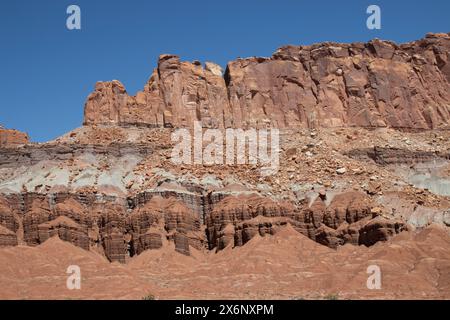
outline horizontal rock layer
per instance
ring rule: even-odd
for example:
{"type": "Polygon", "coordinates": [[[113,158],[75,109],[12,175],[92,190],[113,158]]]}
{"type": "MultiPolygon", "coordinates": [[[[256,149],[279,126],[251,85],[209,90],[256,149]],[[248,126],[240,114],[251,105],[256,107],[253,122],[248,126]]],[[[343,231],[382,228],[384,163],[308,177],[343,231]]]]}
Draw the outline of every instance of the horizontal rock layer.
{"type": "Polygon", "coordinates": [[[0,247],[13,246],[19,245],[18,244],[17,238],[16,234],[7,228],[6,228],[0,224],[0,247]]]}
{"type": "Polygon", "coordinates": [[[176,250],[189,256],[189,245],[198,249],[205,247],[204,237],[201,232],[200,215],[175,197],[168,196],[164,198],[157,194],[147,198],[146,202],[134,208],[128,206],[134,201],[115,197],[105,198],[87,194],[67,194],[49,195],[27,193],[20,195],[15,194],[0,198],[0,246],[18,245],[18,235],[20,234],[24,243],[31,246],[39,245],[54,236],[87,250],[94,249],[104,254],[111,261],[125,262],[127,257],[139,254],[148,249],[157,249],[163,246],[164,241],[170,241],[174,243],[176,250]]]}
{"type": "Polygon", "coordinates": [[[158,127],[191,127],[194,121],[201,120],[204,127],[222,128],[231,127],[329,127],[351,126],[404,128],[411,129],[430,129],[450,124],[450,34],[428,34],[424,39],[399,45],[389,41],[374,40],[367,43],[342,44],[329,42],[305,46],[286,46],[279,49],[269,58],[247,58],[230,62],[223,77],[217,65],[207,63],[205,68],[198,62],[181,62],[177,55],[160,55],[157,66],[143,90],[132,96],[128,95],[124,86],[117,80],[110,82],[98,82],[86,101],[84,113],[84,125],[104,124],[158,127]]]}
{"type": "Polygon", "coordinates": [[[346,153],[349,157],[362,161],[371,160],[380,165],[406,164],[411,165],[411,164],[424,163],[436,161],[450,160],[450,152],[436,152],[414,151],[404,149],[392,148],[374,147],[372,148],[358,149],[352,150],[346,153]]]}
{"type": "Polygon", "coordinates": [[[220,250],[228,246],[242,246],[258,234],[262,236],[274,234],[289,224],[297,231],[320,243],[333,248],[346,243],[357,245],[372,245],[406,229],[405,224],[392,220],[384,220],[379,217],[374,218],[371,210],[373,205],[367,195],[356,192],[347,192],[335,196],[328,205],[320,195],[309,205],[294,206],[291,202],[278,201],[252,193],[234,195],[205,193],[198,195],[201,199],[201,213],[194,210],[190,199],[174,195],[137,196],[140,201],[130,199],[91,197],[87,195],[68,194],[53,195],[33,194],[11,195],[1,198],[0,215],[1,237],[0,245],[17,245],[19,241],[31,246],[39,245],[54,236],[87,250],[95,250],[103,254],[111,261],[126,262],[127,258],[141,253],[146,250],[159,248],[171,242],[177,252],[190,256],[190,248],[220,250]],[[80,202],[83,197],[91,201],[80,202]]]}
{"type": "Polygon", "coordinates": [[[256,235],[263,236],[267,234],[273,235],[282,227],[289,223],[297,231],[320,243],[333,248],[346,243],[371,246],[378,241],[383,241],[408,228],[402,223],[377,217],[374,219],[371,209],[373,205],[367,195],[356,192],[348,192],[337,195],[328,206],[319,196],[310,206],[295,208],[288,203],[278,203],[266,198],[262,198],[258,196],[230,197],[226,198],[215,206],[213,211],[208,214],[206,220],[210,249],[216,248],[220,250],[229,245],[236,246],[242,246],[256,235]]]}
{"type": "Polygon", "coordinates": [[[112,157],[119,157],[125,155],[137,155],[146,156],[152,152],[152,148],[145,144],[115,143],[111,143],[107,145],[97,144],[81,145],[83,144],[45,144],[41,145],[37,144],[32,144],[19,148],[4,146],[0,155],[0,166],[4,168],[7,167],[16,167],[20,165],[25,165],[30,166],[45,160],[62,161],[85,155],[106,155],[112,157]]]}

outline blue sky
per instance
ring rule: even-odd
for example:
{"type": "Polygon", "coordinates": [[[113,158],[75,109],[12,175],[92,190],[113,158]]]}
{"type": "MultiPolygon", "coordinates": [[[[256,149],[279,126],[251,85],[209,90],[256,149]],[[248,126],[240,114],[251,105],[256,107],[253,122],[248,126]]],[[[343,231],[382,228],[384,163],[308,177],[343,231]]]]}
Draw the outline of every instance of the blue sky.
{"type": "Polygon", "coordinates": [[[288,44],[308,44],[324,41],[350,42],[365,41],[376,37],[401,42],[419,39],[429,32],[450,32],[450,0],[415,1],[411,0],[380,1],[350,0],[343,1],[263,0],[198,0],[174,0],[170,1],[134,0],[123,1],[89,0],[1,0],[0,8],[0,125],[28,132],[33,141],[46,141],[82,125],[84,101],[93,88],[96,81],[118,79],[125,85],[129,93],[133,94],[143,87],[156,64],[158,55],[162,53],[172,53],[180,55],[183,60],[213,61],[223,66],[229,61],[238,57],[257,56],[270,56],[278,47],[288,44]],[[366,9],[371,3],[381,6],[382,30],[370,30],[366,28],[366,9]],[[66,28],[67,6],[75,4],[81,8],[81,30],[70,31],[66,28]]]}

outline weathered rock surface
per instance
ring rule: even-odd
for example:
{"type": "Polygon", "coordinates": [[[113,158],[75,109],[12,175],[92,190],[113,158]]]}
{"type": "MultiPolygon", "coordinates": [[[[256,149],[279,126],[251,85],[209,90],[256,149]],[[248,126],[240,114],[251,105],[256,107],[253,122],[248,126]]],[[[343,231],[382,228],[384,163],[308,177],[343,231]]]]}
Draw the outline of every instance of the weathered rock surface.
{"type": "Polygon", "coordinates": [[[236,246],[242,246],[257,234],[263,235],[273,233],[272,227],[283,223],[286,224],[286,219],[292,218],[294,211],[294,207],[287,203],[278,203],[270,199],[261,197],[257,195],[246,195],[242,196],[228,196],[214,206],[214,209],[206,217],[207,232],[210,249],[216,248],[220,250],[224,248],[230,244],[236,246]]]}
{"type": "Polygon", "coordinates": [[[125,263],[128,251],[128,247],[126,235],[127,232],[126,227],[125,212],[126,208],[114,203],[107,203],[104,207],[100,209],[101,214],[98,222],[101,241],[106,257],[111,261],[117,261],[123,263],[125,263]]]}
{"type": "Polygon", "coordinates": [[[389,239],[396,234],[409,229],[404,223],[403,223],[386,219],[381,217],[377,217],[365,225],[360,229],[359,244],[369,246],[373,245],[379,241],[385,241],[389,239]]]}
{"type": "Polygon", "coordinates": [[[23,218],[24,239],[27,244],[32,246],[40,244],[39,229],[39,225],[50,221],[50,215],[51,211],[50,207],[49,202],[46,198],[40,199],[38,198],[33,200],[31,204],[31,208],[28,210],[23,218]]]}
{"type": "Polygon", "coordinates": [[[18,223],[14,215],[13,211],[8,202],[5,198],[1,197],[0,198],[0,225],[14,232],[18,231],[18,223]]]}
{"type": "Polygon", "coordinates": [[[286,46],[279,49],[269,58],[255,58],[239,59],[229,63],[223,77],[219,67],[209,63],[203,68],[199,62],[181,62],[178,56],[165,54],[159,57],[158,65],[143,90],[135,96],[129,96],[121,83],[117,80],[97,83],[94,92],[87,98],[84,120],[85,125],[106,124],[157,127],[175,127],[192,126],[193,121],[201,120],[204,127],[305,127],[309,128],[351,126],[420,129],[437,128],[450,123],[450,34],[428,34],[424,39],[399,45],[389,41],[374,40],[367,43],[340,44],[328,42],[305,46],[286,46]]]}
{"type": "Polygon", "coordinates": [[[15,246],[17,246],[18,243],[17,236],[14,232],[0,225],[0,247],[15,246]]]}
{"type": "Polygon", "coordinates": [[[207,299],[213,297],[220,299],[324,299],[331,294],[340,299],[450,299],[450,251],[450,235],[445,228],[433,225],[421,230],[401,233],[381,245],[366,247],[343,246],[336,250],[317,244],[288,226],[270,237],[257,236],[244,246],[229,250],[222,250],[212,255],[205,252],[195,252],[195,256],[183,256],[168,247],[157,250],[149,250],[133,258],[125,265],[110,264],[99,255],[74,246],[55,237],[34,248],[27,248],[23,246],[0,248],[0,299],[116,299],[141,299],[150,292],[159,299],[207,299]],[[80,266],[84,285],[82,290],[66,290],[67,266],[74,264],[80,266]],[[367,267],[373,263],[382,269],[382,290],[367,289],[367,267]],[[252,290],[235,290],[246,286],[252,290]]]}
{"type": "Polygon", "coordinates": [[[140,297],[154,290],[163,297],[292,298],[323,295],[327,290],[346,294],[348,298],[373,297],[421,297],[448,298],[450,290],[449,272],[450,180],[450,67],[448,34],[429,34],[425,39],[400,45],[387,41],[347,44],[326,43],[309,46],[285,46],[269,58],[238,59],[229,63],[225,72],[215,63],[183,62],[175,55],[161,55],[155,71],[142,91],[131,97],[119,81],[99,82],[86,103],[84,125],[48,143],[31,144],[23,134],[0,128],[0,284],[4,297],[74,297],[140,297]],[[279,127],[281,145],[279,170],[271,176],[261,177],[257,165],[178,165],[171,162],[172,134],[177,127],[189,127],[199,119],[205,127],[220,128],[279,127]],[[80,265],[90,284],[77,293],[67,291],[65,269],[72,264],[80,265]],[[376,259],[383,271],[383,291],[366,290],[368,262],[376,259]],[[417,183],[406,174],[419,174],[417,183]],[[127,265],[107,264],[108,259],[127,265]]]}
{"type": "Polygon", "coordinates": [[[380,165],[405,164],[410,165],[419,163],[423,163],[440,160],[450,160],[450,152],[434,152],[416,151],[412,151],[405,149],[393,148],[373,147],[375,148],[353,150],[347,153],[348,156],[360,160],[371,160],[380,165]]]}
{"type": "Polygon", "coordinates": [[[274,235],[289,224],[297,231],[322,244],[332,248],[348,243],[369,246],[379,241],[384,241],[407,228],[405,224],[394,220],[381,220],[373,215],[373,202],[368,195],[357,192],[348,192],[339,194],[330,199],[317,193],[310,204],[295,206],[289,201],[279,201],[231,186],[227,189],[199,195],[204,215],[204,231],[201,215],[190,207],[189,197],[184,199],[174,195],[154,195],[143,203],[119,198],[90,197],[89,195],[57,194],[50,196],[39,194],[26,194],[19,202],[16,194],[1,200],[0,223],[4,229],[4,243],[12,244],[18,242],[18,237],[21,233],[26,244],[33,246],[41,244],[56,235],[61,239],[87,250],[94,250],[103,254],[111,261],[126,262],[128,258],[150,249],[160,249],[168,242],[174,243],[175,250],[185,255],[190,255],[190,247],[200,250],[205,248],[221,250],[228,246],[237,247],[242,246],[256,236],[274,235]],[[17,207],[10,207],[9,202],[20,203],[17,207]]]}
{"type": "Polygon", "coordinates": [[[25,144],[29,143],[29,138],[27,134],[19,131],[17,130],[9,129],[5,129],[0,127],[0,147],[5,147],[9,146],[10,147],[12,146],[25,144]]]}
{"type": "Polygon", "coordinates": [[[89,251],[89,241],[88,232],[87,228],[83,228],[78,224],[71,219],[65,216],[61,216],[51,221],[47,222],[38,225],[38,230],[39,242],[42,243],[52,237],[56,235],[62,240],[70,242],[77,246],[89,251]]]}
{"type": "Polygon", "coordinates": [[[328,205],[318,196],[309,207],[297,208],[288,203],[276,202],[267,198],[263,198],[257,195],[243,196],[229,196],[220,201],[206,217],[207,232],[210,248],[222,249],[228,246],[242,246],[255,236],[274,235],[280,228],[290,224],[297,231],[322,244],[332,248],[348,243],[355,245],[372,245],[378,241],[384,241],[408,228],[404,223],[373,216],[372,210],[373,204],[369,197],[363,193],[353,192],[348,192],[337,195],[328,205]]]}
{"type": "Polygon", "coordinates": [[[201,249],[203,245],[204,239],[199,235],[200,227],[200,222],[199,215],[189,208],[183,203],[173,197],[165,198],[159,196],[155,196],[141,207],[136,208],[129,217],[129,227],[132,238],[133,250],[137,255],[148,249],[156,249],[161,248],[163,244],[162,239],[174,240],[176,250],[186,255],[189,255],[189,245],[201,249]]]}
{"type": "Polygon", "coordinates": [[[16,232],[18,231],[19,225],[13,212],[11,206],[10,208],[9,204],[6,198],[0,197],[0,247],[9,246],[16,246],[18,243],[18,238],[16,232]]]}
{"type": "Polygon", "coordinates": [[[326,43],[309,46],[287,46],[279,49],[272,57],[240,59],[229,63],[225,72],[218,65],[208,62],[204,67],[198,62],[183,62],[175,55],[163,55],[143,91],[131,97],[119,81],[99,82],[86,103],[84,125],[49,143],[19,146],[24,140],[7,138],[0,148],[0,221],[3,245],[25,244],[37,246],[56,236],[81,248],[98,252],[112,261],[126,262],[136,255],[167,248],[187,256],[207,249],[221,251],[227,247],[243,247],[257,237],[275,236],[288,227],[327,247],[336,248],[346,244],[372,246],[414,226],[420,229],[434,222],[447,226],[450,203],[444,194],[436,194],[408,183],[389,166],[402,166],[407,170],[419,164],[440,162],[444,181],[450,149],[449,135],[444,126],[449,124],[449,34],[429,35],[425,39],[402,45],[376,39],[368,43],[341,44],[326,43]],[[274,175],[263,178],[258,173],[258,166],[175,165],[171,160],[173,128],[190,126],[199,119],[205,127],[280,127],[280,169],[274,175]],[[394,130],[399,129],[437,129],[443,130],[394,130]]]}
{"type": "Polygon", "coordinates": [[[422,163],[443,162],[442,173],[444,178],[449,147],[447,130],[436,130],[417,132],[406,132],[383,128],[374,130],[348,128],[311,130],[282,130],[281,142],[282,146],[280,171],[276,175],[262,179],[251,166],[173,166],[170,162],[170,129],[94,126],[82,128],[50,143],[3,148],[0,154],[0,194],[0,224],[15,233],[18,243],[34,246],[41,244],[54,235],[74,244],[105,255],[109,260],[123,262],[148,250],[160,249],[169,246],[186,255],[207,248],[220,251],[228,246],[237,247],[243,246],[256,236],[273,236],[290,224],[296,231],[332,249],[348,243],[355,245],[371,245],[378,241],[383,241],[407,228],[408,223],[420,229],[432,223],[445,224],[444,215],[450,206],[446,197],[433,195],[430,191],[413,188],[387,171],[391,165],[403,164],[407,170],[422,163]],[[377,215],[374,211],[387,220],[374,222],[377,215]],[[345,172],[338,174],[338,168],[345,168],[345,172]]]}
{"type": "Polygon", "coordinates": [[[51,237],[58,235],[61,239],[72,243],[88,251],[90,247],[88,231],[92,226],[91,219],[81,204],[72,199],[65,200],[64,202],[51,206],[49,198],[35,198],[31,204],[31,208],[25,210],[23,217],[24,240],[29,245],[37,245],[43,243],[51,237]]]}
{"type": "Polygon", "coordinates": [[[185,235],[187,234],[177,232],[174,236],[175,250],[180,253],[188,256],[190,255],[189,244],[189,238],[185,235]]]}

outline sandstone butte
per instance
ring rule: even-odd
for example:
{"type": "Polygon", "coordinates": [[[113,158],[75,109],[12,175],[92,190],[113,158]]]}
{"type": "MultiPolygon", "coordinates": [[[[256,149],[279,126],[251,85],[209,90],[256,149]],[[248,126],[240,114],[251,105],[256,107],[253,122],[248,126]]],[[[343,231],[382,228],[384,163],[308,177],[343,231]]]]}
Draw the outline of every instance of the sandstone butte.
{"type": "Polygon", "coordinates": [[[175,55],[161,55],[156,68],[142,91],[131,97],[119,81],[98,82],[84,105],[84,125],[52,141],[40,144],[30,143],[27,134],[0,128],[0,284],[0,298],[107,298],[136,299],[151,294],[159,298],[254,298],[319,298],[336,294],[346,298],[450,298],[450,34],[429,34],[423,39],[399,45],[389,41],[375,40],[365,43],[340,44],[328,42],[306,46],[286,46],[279,49],[269,58],[245,58],[230,62],[224,71],[215,63],[183,62],[175,55]],[[178,166],[170,162],[171,134],[174,128],[192,127],[195,120],[208,128],[280,128],[280,170],[272,176],[260,177],[257,166],[178,166]],[[84,290],[67,292],[66,267],[79,264],[83,271],[84,290]],[[368,262],[378,264],[383,270],[383,289],[375,292],[366,288],[368,262]]]}
{"type": "Polygon", "coordinates": [[[212,63],[206,63],[204,68],[200,62],[181,62],[179,56],[166,54],[160,56],[157,67],[142,90],[134,96],[128,95],[124,86],[118,81],[98,82],[86,102],[84,114],[84,125],[107,124],[155,127],[190,127],[194,121],[201,120],[204,127],[215,128],[241,127],[246,128],[276,127],[280,128],[299,127],[307,128],[352,126],[359,127],[389,127],[403,129],[433,129],[448,125],[450,121],[450,60],[449,56],[450,34],[428,34],[423,40],[398,45],[389,41],[375,40],[365,43],[344,44],[328,42],[305,46],[287,46],[279,48],[270,58],[254,57],[229,62],[223,75],[220,67],[212,63]]]}

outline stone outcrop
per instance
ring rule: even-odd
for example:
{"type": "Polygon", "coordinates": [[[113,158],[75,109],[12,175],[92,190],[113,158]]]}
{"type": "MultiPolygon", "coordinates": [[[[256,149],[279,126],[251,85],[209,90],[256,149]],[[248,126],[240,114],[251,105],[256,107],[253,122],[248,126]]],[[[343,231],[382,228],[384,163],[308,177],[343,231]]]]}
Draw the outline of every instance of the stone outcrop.
{"type": "Polygon", "coordinates": [[[358,160],[363,161],[371,160],[380,165],[391,165],[404,164],[411,165],[419,163],[423,163],[442,160],[446,160],[450,159],[450,152],[435,152],[415,151],[411,151],[406,149],[394,148],[387,148],[376,146],[372,148],[352,150],[346,154],[351,157],[358,160]]]}
{"type": "Polygon", "coordinates": [[[82,227],[71,219],[65,216],[61,216],[53,220],[38,225],[38,230],[39,242],[42,243],[54,236],[58,236],[62,240],[70,242],[73,244],[86,250],[89,250],[89,243],[88,230],[82,227]]]}
{"type": "Polygon", "coordinates": [[[9,246],[16,246],[18,243],[18,238],[16,233],[19,228],[19,223],[14,215],[13,211],[8,202],[6,198],[0,197],[0,247],[9,246]]]}
{"type": "Polygon", "coordinates": [[[25,209],[26,211],[23,218],[24,240],[29,245],[37,245],[42,243],[52,237],[57,235],[61,239],[69,242],[84,249],[89,250],[90,246],[90,241],[88,232],[92,225],[91,217],[87,213],[84,207],[79,203],[73,199],[68,199],[51,207],[49,198],[37,198],[33,200],[29,209],[25,209]]]}
{"type": "Polygon", "coordinates": [[[145,156],[153,152],[149,146],[140,144],[112,143],[107,145],[92,144],[86,145],[82,145],[72,144],[74,145],[56,144],[30,145],[23,148],[8,148],[7,151],[0,153],[0,166],[5,167],[21,165],[33,165],[41,161],[49,160],[62,161],[85,154],[106,155],[115,157],[119,157],[126,154],[132,154],[145,156]]]}
{"type": "Polygon", "coordinates": [[[408,230],[408,228],[404,223],[396,221],[389,220],[382,217],[377,217],[362,227],[359,232],[359,245],[371,246],[380,241],[385,241],[389,239],[396,234],[406,230],[408,230]]]}
{"type": "Polygon", "coordinates": [[[0,247],[15,246],[17,246],[18,243],[17,236],[14,232],[0,225],[0,247]]]}
{"type": "Polygon", "coordinates": [[[168,199],[173,198],[186,205],[188,209],[194,212],[199,218],[201,223],[203,218],[202,191],[201,189],[197,188],[188,189],[187,187],[183,186],[174,183],[166,182],[162,182],[158,187],[151,191],[143,192],[137,195],[132,201],[133,206],[138,207],[143,206],[154,198],[154,197],[168,199]]]}
{"type": "Polygon", "coordinates": [[[161,232],[163,221],[162,213],[155,208],[151,200],[147,204],[140,208],[138,208],[130,215],[128,223],[131,235],[132,235],[132,249],[134,253],[139,254],[148,249],[157,249],[162,247],[162,236],[161,232]]]}
{"type": "Polygon", "coordinates": [[[418,164],[440,164],[439,178],[450,174],[449,130],[396,130],[392,129],[436,129],[450,125],[450,73],[449,60],[450,36],[446,34],[429,34],[425,39],[400,45],[387,41],[348,44],[326,43],[307,46],[288,46],[281,48],[269,58],[247,58],[230,62],[225,71],[215,63],[183,62],[175,55],[160,55],[157,67],[142,91],[131,97],[119,81],[99,82],[86,103],[84,125],[48,143],[31,144],[25,135],[12,130],[0,129],[0,247],[20,245],[36,246],[62,240],[103,255],[110,261],[124,263],[147,250],[163,249],[154,255],[184,260],[183,256],[164,253],[168,250],[197,257],[198,251],[216,250],[247,245],[249,249],[261,239],[294,232],[330,248],[337,248],[346,244],[372,246],[408,229],[410,224],[420,228],[434,222],[448,226],[449,199],[411,185],[390,167],[400,165],[407,170],[418,164]],[[173,128],[190,126],[199,119],[204,127],[217,128],[281,127],[279,170],[271,176],[260,177],[258,165],[176,165],[171,160],[173,128]]]}
{"type": "Polygon", "coordinates": [[[327,207],[319,196],[311,207],[304,211],[300,232],[308,236],[317,242],[332,248],[336,248],[341,245],[348,243],[355,245],[363,245],[370,246],[379,241],[383,241],[387,240],[394,235],[408,229],[404,223],[398,221],[385,219],[374,215],[374,205],[369,197],[365,194],[358,192],[347,192],[335,196],[327,207]]]}
{"type": "MultiPolygon", "coordinates": [[[[413,133],[419,135],[430,134],[429,142],[439,143],[440,149],[434,150],[433,143],[425,149],[382,147],[382,142],[371,148],[365,148],[366,144],[359,143],[357,148],[349,147],[342,156],[332,152],[335,158],[330,164],[330,149],[321,152],[319,144],[341,137],[351,141],[341,131],[350,130],[355,137],[361,130],[372,134],[372,130],[338,129],[336,135],[318,138],[315,131],[295,136],[286,133],[282,140],[291,139],[295,147],[283,146],[281,174],[262,180],[251,175],[252,167],[195,167],[191,173],[189,168],[174,168],[159,159],[168,160],[166,139],[157,139],[161,148],[149,143],[117,142],[101,145],[51,143],[4,149],[0,156],[0,168],[4,172],[0,204],[0,225],[15,234],[18,243],[33,246],[40,245],[54,235],[77,246],[104,254],[111,261],[126,262],[128,258],[149,250],[159,249],[168,245],[180,253],[187,255],[192,253],[192,248],[217,250],[244,245],[256,236],[274,235],[289,224],[298,232],[323,245],[334,248],[347,243],[370,246],[378,241],[383,241],[406,229],[405,223],[410,223],[398,214],[384,221],[374,221],[372,211],[375,205],[385,207],[384,213],[390,214],[395,211],[381,203],[373,203],[383,193],[393,189],[385,183],[389,176],[383,171],[379,171],[375,166],[400,163],[412,164],[424,161],[449,159],[444,131],[413,133]],[[106,188],[112,184],[127,185],[131,181],[139,187],[118,192],[107,192],[106,188]],[[241,183],[227,177],[231,175],[245,173],[241,183]],[[311,182],[309,175],[314,174],[319,188],[311,182]],[[17,179],[17,186],[13,190],[9,179],[17,179]],[[346,168],[343,174],[337,173],[337,168],[346,168]],[[125,171],[117,171],[130,163],[125,171]],[[29,184],[30,179],[36,179],[35,184],[29,184]],[[351,181],[345,189],[341,186],[351,181]],[[69,180],[76,188],[70,188],[69,180]],[[315,152],[306,156],[308,150],[315,152]],[[351,193],[345,190],[360,190],[351,193]],[[127,155],[126,161],[119,160],[127,155]]],[[[433,205],[434,198],[424,191],[412,190],[405,193],[413,198],[413,205],[433,205]]],[[[416,219],[424,220],[423,225],[433,221],[429,214],[418,211],[416,219]]],[[[158,129],[136,129],[148,133],[165,132],[169,137],[172,130],[158,129]]],[[[111,129],[129,131],[135,136],[134,129],[117,127],[111,129]]],[[[442,208],[434,208],[439,213],[449,208],[443,201],[442,208]]],[[[395,131],[399,136],[413,134],[395,131]]],[[[4,243],[16,243],[13,238],[4,243]]]]}
{"type": "Polygon", "coordinates": [[[287,203],[278,203],[270,199],[255,195],[230,196],[226,197],[215,205],[213,210],[207,215],[205,220],[210,249],[216,248],[220,250],[229,245],[240,246],[244,244],[257,234],[263,235],[267,233],[272,233],[272,226],[281,224],[281,221],[293,217],[294,211],[294,207],[287,203]]]}
{"type": "MultiPolygon", "coordinates": [[[[156,191],[151,194],[139,194],[134,198],[123,198],[100,196],[93,193],[73,194],[67,193],[43,194],[27,192],[20,194],[11,194],[6,197],[0,197],[0,224],[4,229],[13,234],[23,234],[23,240],[27,245],[34,246],[41,244],[56,235],[61,239],[87,250],[93,249],[104,254],[111,261],[125,262],[127,257],[139,254],[146,250],[161,248],[166,241],[174,242],[177,250],[184,254],[189,254],[189,246],[199,249],[206,247],[206,241],[204,233],[201,229],[201,215],[202,207],[198,208],[200,212],[192,210],[191,196],[183,197],[181,188],[178,193],[156,191]]],[[[185,189],[185,193],[197,196],[201,205],[201,194],[190,193],[185,189]]]]}
{"type": "Polygon", "coordinates": [[[111,261],[126,262],[128,258],[140,254],[146,250],[158,249],[172,242],[176,251],[185,255],[190,255],[191,247],[200,250],[207,248],[211,250],[221,250],[227,247],[243,246],[257,235],[261,236],[274,235],[289,224],[298,232],[321,244],[334,248],[347,243],[370,246],[379,241],[384,241],[407,228],[405,223],[391,219],[387,219],[374,215],[375,209],[371,199],[367,194],[359,192],[343,192],[329,199],[321,191],[307,203],[295,205],[291,202],[278,200],[251,192],[246,192],[231,186],[214,192],[197,195],[201,198],[202,210],[205,214],[203,223],[200,215],[190,207],[190,198],[155,194],[144,202],[128,199],[95,197],[88,194],[54,194],[50,196],[39,194],[26,193],[21,197],[14,195],[0,199],[1,245],[17,245],[20,235],[28,246],[36,246],[55,236],[86,250],[94,250],[105,255],[111,261]],[[11,208],[10,202],[18,205],[11,208]]]}
{"type": "Polygon", "coordinates": [[[0,198],[0,225],[12,231],[12,232],[16,232],[18,229],[19,225],[7,200],[1,197],[0,198]]]}
{"type": "Polygon", "coordinates": [[[33,246],[40,244],[39,229],[39,225],[50,221],[51,208],[48,199],[44,198],[37,198],[32,201],[31,206],[26,212],[23,218],[24,239],[27,244],[33,246]]]}
{"type": "Polygon", "coordinates": [[[428,34],[424,39],[399,45],[389,41],[375,40],[365,43],[344,44],[327,42],[308,46],[286,46],[279,49],[269,58],[247,58],[230,62],[223,76],[219,67],[208,62],[204,69],[199,62],[183,62],[175,55],[160,55],[157,67],[142,91],[135,96],[129,96],[120,81],[97,82],[94,93],[90,94],[85,105],[84,125],[105,124],[156,127],[189,127],[197,120],[201,120],[204,127],[305,127],[309,128],[350,126],[419,129],[436,128],[450,124],[450,34],[428,34]]]}
{"type": "Polygon", "coordinates": [[[98,220],[99,231],[102,245],[106,256],[110,261],[117,261],[123,263],[125,262],[128,251],[128,242],[126,237],[127,233],[125,215],[125,208],[123,206],[113,203],[106,203],[101,209],[101,214],[98,220]]]}
{"type": "Polygon", "coordinates": [[[112,261],[124,262],[127,256],[131,256],[142,253],[143,251],[151,249],[158,249],[162,247],[164,241],[173,241],[175,245],[175,250],[183,254],[189,255],[189,245],[201,249],[204,245],[205,240],[200,231],[200,216],[186,205],[174,196],[167,196],[153,195],[148,201],[138,205],[128,217],[123,213],[119,213],[111,214],[111,210],[107,210],[104,214],[101,215],[100,230],[106,256],[112,261]]]}
{"type": "Polygon", "coordinates": [[[189,255],[189,245],[200,249],[203,245],[204,239],[197,237],[200,230],[200,224],[199,215],[185,205],[174,197],[164,198],[160,196],[155,196],[142,206],[135,209],[130,216],[128,223],[132,240],[133,252],[139,254],[148,249],[157,249],[163,246],[162,238],[174,241],[176,250],[184,254],[189,255]]]}
{"type": "Polygon", "coordinates": [[[174,236],[175,250],[180,253],[188,256],[190,255],[189,244],[189,239],[186,234],[179,232],[178,232],[174,234],[174,236]]]}
{"type": "Polygon", "coordinates": [[[355,245],[365,245],[370,246],[379,241],[384,241],[407,228],[404,223],[378,218],[373,219],[372,209],[373,205],[368,195],[357,192],[347,192],[337,195],[328,205],[321,197],[317,197],[310,206],[296,208],[288,203],[274,201],[257,195],[241,196],[229,196],[218,202],[212,211],[206,216],[207,234],[210,248],[220,250],[228,246],[242,246],[256,235],[264,236],[276,234],[280,227],[284,227],[288,224],[292,225],[295,230],[322,244],[332,248],[348,243],[355,245]]]}
{"type": "Polygon", "coordinates": [[[400,232],[408,230],[407,225],[403,222],[378,217],[373,219],[364,219],[358,222],[352,224],[344,223],[336,229],[331,228],[325,225],[321,225],[316,231],[316,241],[331,248],[336,248],[347,243],[355,245],[364,245],[368,247],[371,246],[380,241],[386,241],[400,232]]]}
{"type": "Polygon", "coordinates": [[[29,138],[27,134],[19,131],[17,130],[9,129],[5,129],[1,127],[0,128],[0,148],[3,147],[10,147],[12,146],[25,144],[29,143],[29,138]]]}

